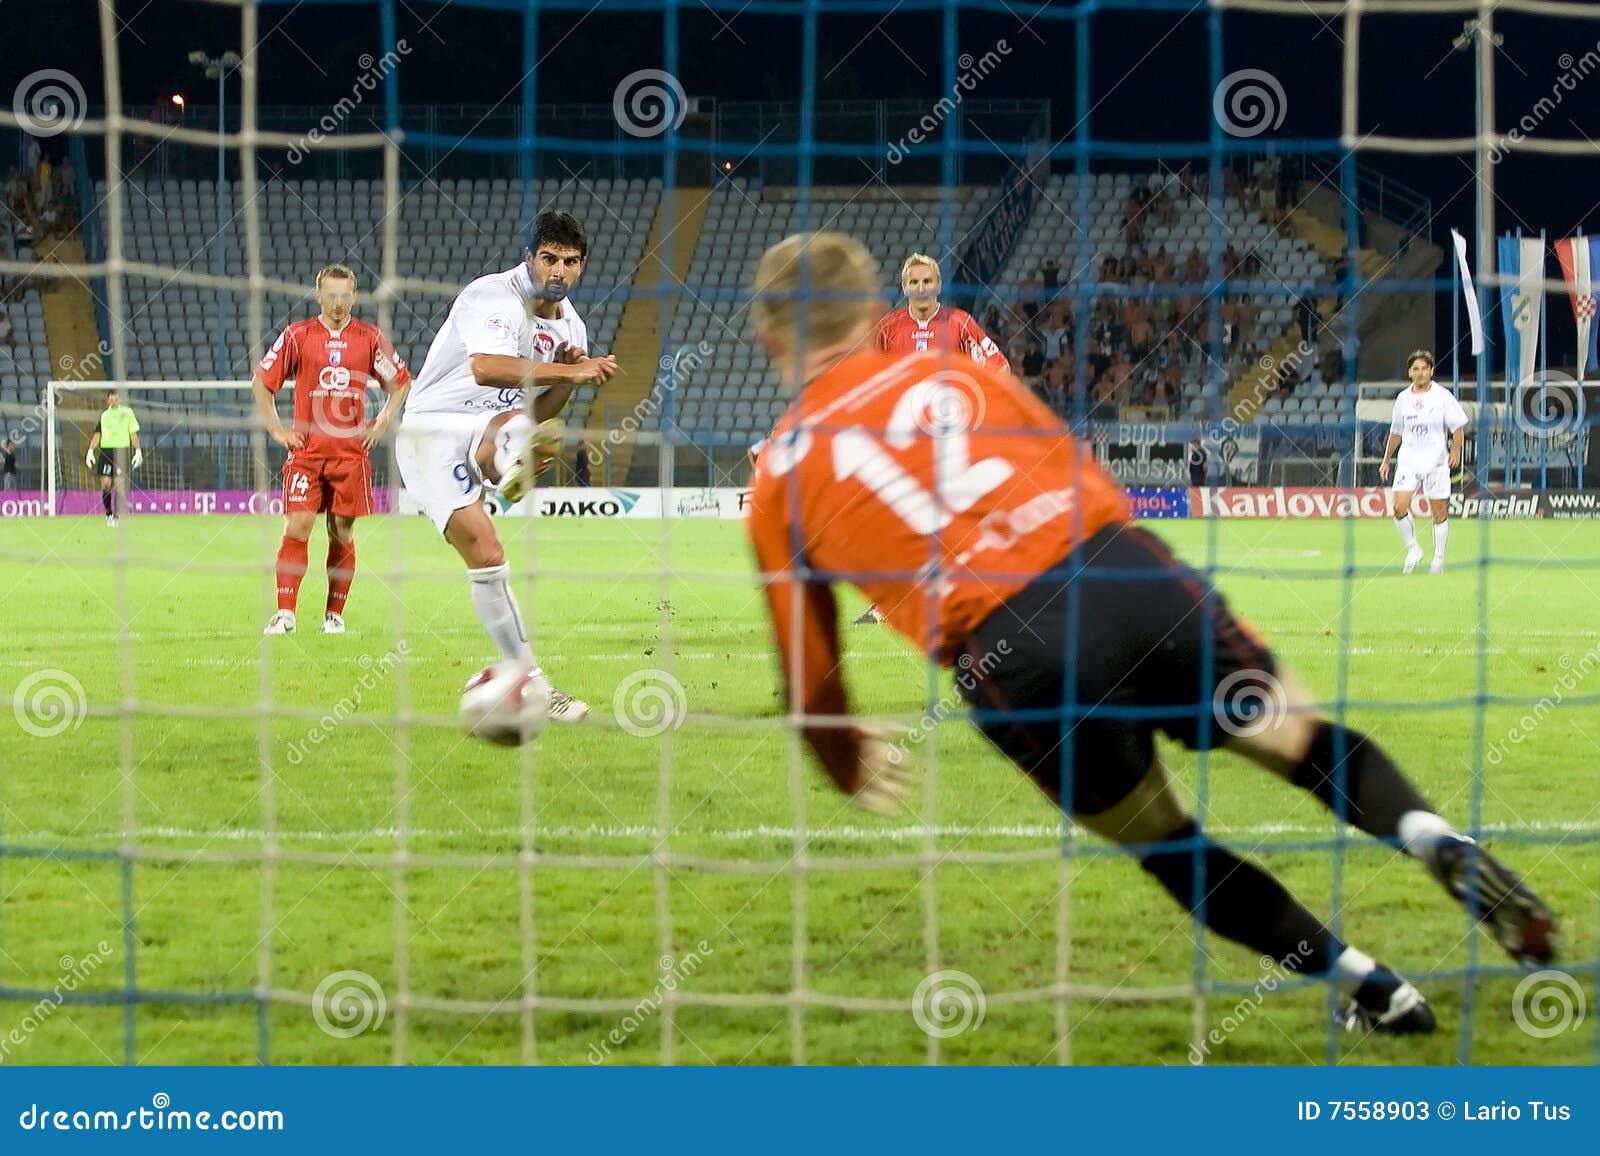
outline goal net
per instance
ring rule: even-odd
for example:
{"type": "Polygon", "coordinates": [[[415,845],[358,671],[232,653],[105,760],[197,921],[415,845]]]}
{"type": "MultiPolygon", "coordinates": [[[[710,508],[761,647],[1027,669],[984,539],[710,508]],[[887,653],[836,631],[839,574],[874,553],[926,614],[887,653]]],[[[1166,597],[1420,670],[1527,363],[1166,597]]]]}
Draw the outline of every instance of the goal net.
{"type": "MultiPolygon", "coordinates": [[[[99,512],[102,481],[98,454],[93,461],[89,452],[108,394],[116,392],[120,404],[134,410],[142,458],[137,470],[123,462],[116,482],[123,496],[121,509],[130,513],[281,512],[279,471],[284,456],[265,435],[265,425],[255,403],[249,381],[116,381],[102,382],[50,381],[45,388],[45,443],[46,511],[59,515],[99,512]]],[[[282,422],[292,424],[294,386],[291,381],[277,395],[276,403],[282,422]]],[[[374,486],[388,488],[388,461],[380,454],[374,458],[374,486]]],[[[368,390],[367,414],[375,414],[382,405],[382,392],[375,387],[368,390]]]]}
{"type": "MultiPolygon", "coordinates": [[[[238,65],[216,61],[228,111],[151,109],[118,87],[138,44],[138,3],[100,0],[103,76],[56,83],[53,104],[0,103],[0,128],[61,133],[88,183],[82,260],[0,256],[0,275],[58,281],[91,294],[113,353],[114,382],[0,381],[0,414],[48,408],[41,476],[55,520],[0,519],[5,681],[24,740],[8,737],[0,790],[0,1019],[48,1004],[54,1012],[0,1058],[25,1063],[1590,1063],[1596,1059],[1594,885],[1600,877],[1600,792],[1589,752],[1600,662],[1593,523],[1462,520],[1443,574],[1399,575],[1405,550],[1389,519],[1329,487],[1374,484],[1387,403],[1354,393],[1363,342],[1430,346],[1453,283],[1415,255],[1444,240],[1368,167],[1393,154],[1469,161],[1484,194],[1469,231],[1480,295],[1565,300],[1563,282],[1494,272],[1498,208],[1549,177],[1529,161],[1596,166],[1600,147],[1547,126],[1510,144],[1493,125],[1498,51],[1467,34],[1490,123],[1475,137],[1392,136],[1364,112],[1363,44],[1422,35],[1405,5],[1303,0],[1046,4],[801,0],[632,3],[356,4],[372,42],[344,90],[308,114],[305,62],[266,43],[321,33],[331,9],[287,3],[196,4],[236,15],[238,65]],[[751,325],[747,288],[762,250],[792,232],[825,227],[864,238],[895,301],[907,253],[935,254],[944,283],[1076,429],[1125,402],[1172,419],[1101,447],[1163,539],[1266,633],[1333,718],[1375,734],[1454,823],[1522,868],[1575,930],[1566,967],[1542,979],[1575,1013],[1549,1032],[1548,1006],[1414,862],[1338,823],[1311,797],[1221,754],[1160,742],[1163,761],[1211,835],[1274,870],[1330,927],[1415,981],[1447,1026],[1409,1051],[1338,1030],[1331,991],[1206,933],[1126,855],[1073,824],[976,733],[954,679],[841,594],[846,678],[862,725],[897,727],[923,778],[898,819],[864,815],[823,781],[802,736],[815,719],[785,705],[743,523],[751,495],[733,480],[786,403],[751,325]],[[276,503],[283,454],[262,428],[246,379],[286,316],[305,313],[316,268],[342,259],[361,280],[357,314],[382,326],[415,374],[463,285],[515,265],[536,213],[571,211],[589,230],[588,266],[569,298],[619,374],[573,397],[557,485],[493,513],[533,649],[557,686],[590,703],[589,719],[508,751],[462,733],[461,685],[496,657],[459,557],[414,501],[360,522],[347,556],[319,519],[309,545],[289,541],[276,503]],[[517,39],[520,87],[493,106],[408,106],[401,75],[459,76],[471,52],[448,37],[471,20],[477,46],[517,39]],[[123,475],[133,518],[95,526],[101,480],[85,456],[109,388],[138,416],[143,462],[123,475]],[[752,105],[685,89],[736,36],[793,65],[788,99],[752,105]],[[553,51],[591,62],[604,90],[581,106],[538,82],[553,51]],[[874,52],[927,99],[842,102],[874,52]],[[1341,81],[1284,123],[1285,79],[1323,53],[1341,81]],[[1283,38],[1277,63],[1235,62],[1226,30],[1267,23],[1283,38]],[[1205,64],[1175,71],[1161,55],[1106,75],[1130,31],[1205,64]],[[649,19],[662,56],[626,76],[610,47],[649,19]],[[1157,143],[1136,92],[1159,91],[1193,122],[1157,143]],[[296,634],[262,636],[285,597],[299,597],[296,634]],[[1014,95],[1093,62],[1093,74],[1037,98],[1014,95]],[[1245,420],[1228,416],[1252,376],[1266,381],[1245,420]],[[344,607],[345,634],[320,633],[325,608],[344,607]],[[1371,323],[1409,316],[1414,330],[1376,334],[1371,323]],[[1376,308],[1411,292],[1426,309],[1376,308]]],[[[1555,20],[1542,0],[1429,4],[1479,22],[1555,20]]],[[[1575,42],[1600,36],[1600,5],[1562,5],[1575,42]]],[[[398,488],[393,439],[372,453],[374,488],[398,488]]]]}

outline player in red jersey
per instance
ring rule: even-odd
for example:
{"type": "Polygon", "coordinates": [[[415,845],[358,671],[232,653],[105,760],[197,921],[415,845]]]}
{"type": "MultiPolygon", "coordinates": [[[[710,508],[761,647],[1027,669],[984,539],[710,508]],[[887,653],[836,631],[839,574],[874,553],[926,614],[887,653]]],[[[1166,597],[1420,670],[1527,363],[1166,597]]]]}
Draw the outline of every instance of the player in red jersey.
{"type": "Polygon", "coordinates": [[[912,253],[902,264],[901,285],[907,299],[906,307],[889,311],[874,328],[874,340],[878,349],[893,354],[906,354],[935,350],[957,351],[979,364],[1003,371],[1010,369],[1007,360],[999,348],[969,313],[958,308],[941,305],[938,299],[942,281],[938,265],[932,257],[922,253],[912,253]]]}
{"type": "Polygon", "coordinates": [[[253,391],[270,436],[289,451],[283,470],[284,533],[276,563],[278,608],[262,632],[269,635],[294,633],[298,590],[308,567],[308,542],[318,513],[326,514],[328,587],[323,633],[345,633],[343,613],[356,566],[354,519],[373,512],[369,451],[382,437],[402,406],[411,375],[389,340],[376,325],[352,317],[357,291],[355,275],[344,265],[330,264],[317,274],[315,298],[322,312],[288,326],[263,358],[253,377],[253,391]],[[293,427],[281,425],[274,397],[291,377],[295,384],[293,427]],[[389,395],[372,423],[366,423],[366,392],[374,380],[389,395]]]}
{"type": "Polygon", "coordinates": [[[1082,826],[1127,848],[1156,882],[1206,926],[1290,972],[1327,978],[1349,996],[1342,1019],[1349,1030],[1413,1033],[1434,1030],[1434,1013],[1414,986],[1338,937],[1261,868],[1204,837],[1168,778],[1154,743],[1158,731],[1192,749],[1227,748],[1310,793],[1345,821],[1415,857],[1525,967],[1545,967],[1555,954],[1554,916],[1515,875],[1437,815],[1372,738],[1319,714],[1306,690],[1201,575],[1177,560],[1154,535],[1131,524],[1127,496],[1040,400],[1012,375],[984,366],[953,368],[934,350],[898,359],[859,350],[877,315],[878,269],[863,245],[839,233],[793,235],[766,252],[756,273],[751,311],[758,340],[794,399],[767,442],[746,522],[762,575],[791,716],[838,789],[875,814],[893,813],[911,793],[909,743],[854,724],[845,690],[832,583],[848,581],[879,601],[891,625],[946,667],[984,736],[1082,826]]]}
{"type": "MultiPolygon", "coordinates": [[[[972,316],[960,308],[941,306],[938,297],[942,282],[938,263],[928,254],[912,253],[902,265],[900,282],[909,304],[884,315],[874,328],[873,341],[878,349],[892,354],[905,355],[933,350],[957,351],[981,365],[987,365],[1003,371],[1009,368],[1007,359],[972,316]]],[[[854,621],[855,625],[884,623],[885,617],[878,604],[872,604],[854,621]]]]}

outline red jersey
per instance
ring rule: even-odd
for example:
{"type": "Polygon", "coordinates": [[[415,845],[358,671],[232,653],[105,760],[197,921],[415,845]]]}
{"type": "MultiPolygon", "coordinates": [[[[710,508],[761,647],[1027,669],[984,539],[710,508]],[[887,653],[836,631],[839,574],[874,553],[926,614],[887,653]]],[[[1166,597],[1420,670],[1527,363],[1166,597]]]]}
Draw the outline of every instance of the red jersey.
{"type": "MultiPolygon", "coordinates": [[[[850,581],[874,601],[891,625],[948,666],[961,643],[1004,601],[1065,558],[1080,540],[1130,515],[1126,494],[1040,400],[1010,374],[979,366],[951,372],[944,357],[930,352],[903,359],[868,352],[848,357],[808,384],[778,423],[760,458],[747,525],[766,586],[782,671],[791,698],[805,714],[846,714],[831,581],[850,581]]],[[[856,732],[835,726],[806,726],[805,735],[840,786],[852,790],[858,747],[856,732]]]]}
{"type": "Polygon", "coordinates": [[[993,340],[988,337],[973,317],[962,309],[941,305],[925,323],[912,316],[908,307],[892,310],[881,319],[875,331],[876,347],[885,352],[902,355],[933,350],[958,350],[979,364],[1005,371],[1009,369],[1007,360],[993,340]]]}
{"type": "Polygon", "coordinates": [[[366,422],[366,397],[369,384],[385,388],[375,366],[380,355],[394,364],[395,377],[389,388],[399,388],[410,381],[409,371],[379,327],[352,317],[336,334],[318,316],[289,324],[260,362],[256,374],[274,395],[292,375],[295,383],[293,428],[306,438],[304,447],[294,452],[306,458],[366,455],[360,439],[366,422]]]}

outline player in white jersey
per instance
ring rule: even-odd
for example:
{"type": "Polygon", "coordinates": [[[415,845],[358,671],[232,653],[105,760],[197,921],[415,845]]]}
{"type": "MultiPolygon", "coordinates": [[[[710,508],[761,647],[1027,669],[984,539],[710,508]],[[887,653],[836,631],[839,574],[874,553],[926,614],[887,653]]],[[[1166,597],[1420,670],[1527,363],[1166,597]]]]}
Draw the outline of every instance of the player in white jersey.
{"type": "Polygon", "coordinates": [[[1395,523],[1407,550],[1403,572],[1411,573],[1423,557],[1411,512],[1413,496],[1420,490],[1428,500],[1433,520],[1433,558],[1429,572],[1442,573],[1448,532],[1448,503],[1452,472],[1461,464],[1467,415],[1450,390],[1433,383],[1434,359],[1428,350],[1416,350],[1408,359],[1408,375],[1413,385],[1396,397],[1389,435],[1380,469],[1380,480],[1387,481],[1391,460],[1399,450],[1392,495],[1395,523]]]}
{"type": "MultiPolygon", "coordinates": [[[[589,357],[586,328],[567,297],[583,272],[589,245],[584,227],[568,213],[547,211],[536,217],[533,241],[517,268],[473,280],[456,299],[432,344],[406,402],[394,451],[404,486],[466,563],[474,609],[503,658],[535,663],[509,577],[509,567],[494,523],[482,504],[484,487],[495,487],[509,502],[519,500],[533,485],[534,476],[561,448],[547,427],[580,384],[602,385],[617,370],[614,357],[589,357]],[[523,402],[526,389],[535,390],[530,415],[523,402]]],[[[556,721],[579,721],[588,713],[587,704],[552,689],[549,716],[556,721]]]]}

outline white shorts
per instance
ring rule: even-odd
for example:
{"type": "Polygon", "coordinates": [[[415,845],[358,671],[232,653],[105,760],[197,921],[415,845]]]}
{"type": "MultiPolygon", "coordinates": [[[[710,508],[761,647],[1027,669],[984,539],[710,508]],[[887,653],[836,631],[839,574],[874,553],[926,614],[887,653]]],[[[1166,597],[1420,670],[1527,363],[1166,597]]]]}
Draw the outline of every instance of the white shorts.
{"type": "Polygon", "coordinates": [[[1420,490],[1429,501],[1448,499],[1451,485],[1451,472],[1448,465],[1441,465],[1424,471],[1397,465],[1393,489],[1397,493],[1413,493],[1420,490]]]}
{"type": "Polygon", "coordinates": [[[443,534],[453,513],[480,501],[484,481],[474,459],[476,450],[487,426],[502,410],[474,414],[448,414],[426,413],[402,417],[395,445],[395,458],[405,490],[443,534]]]}

